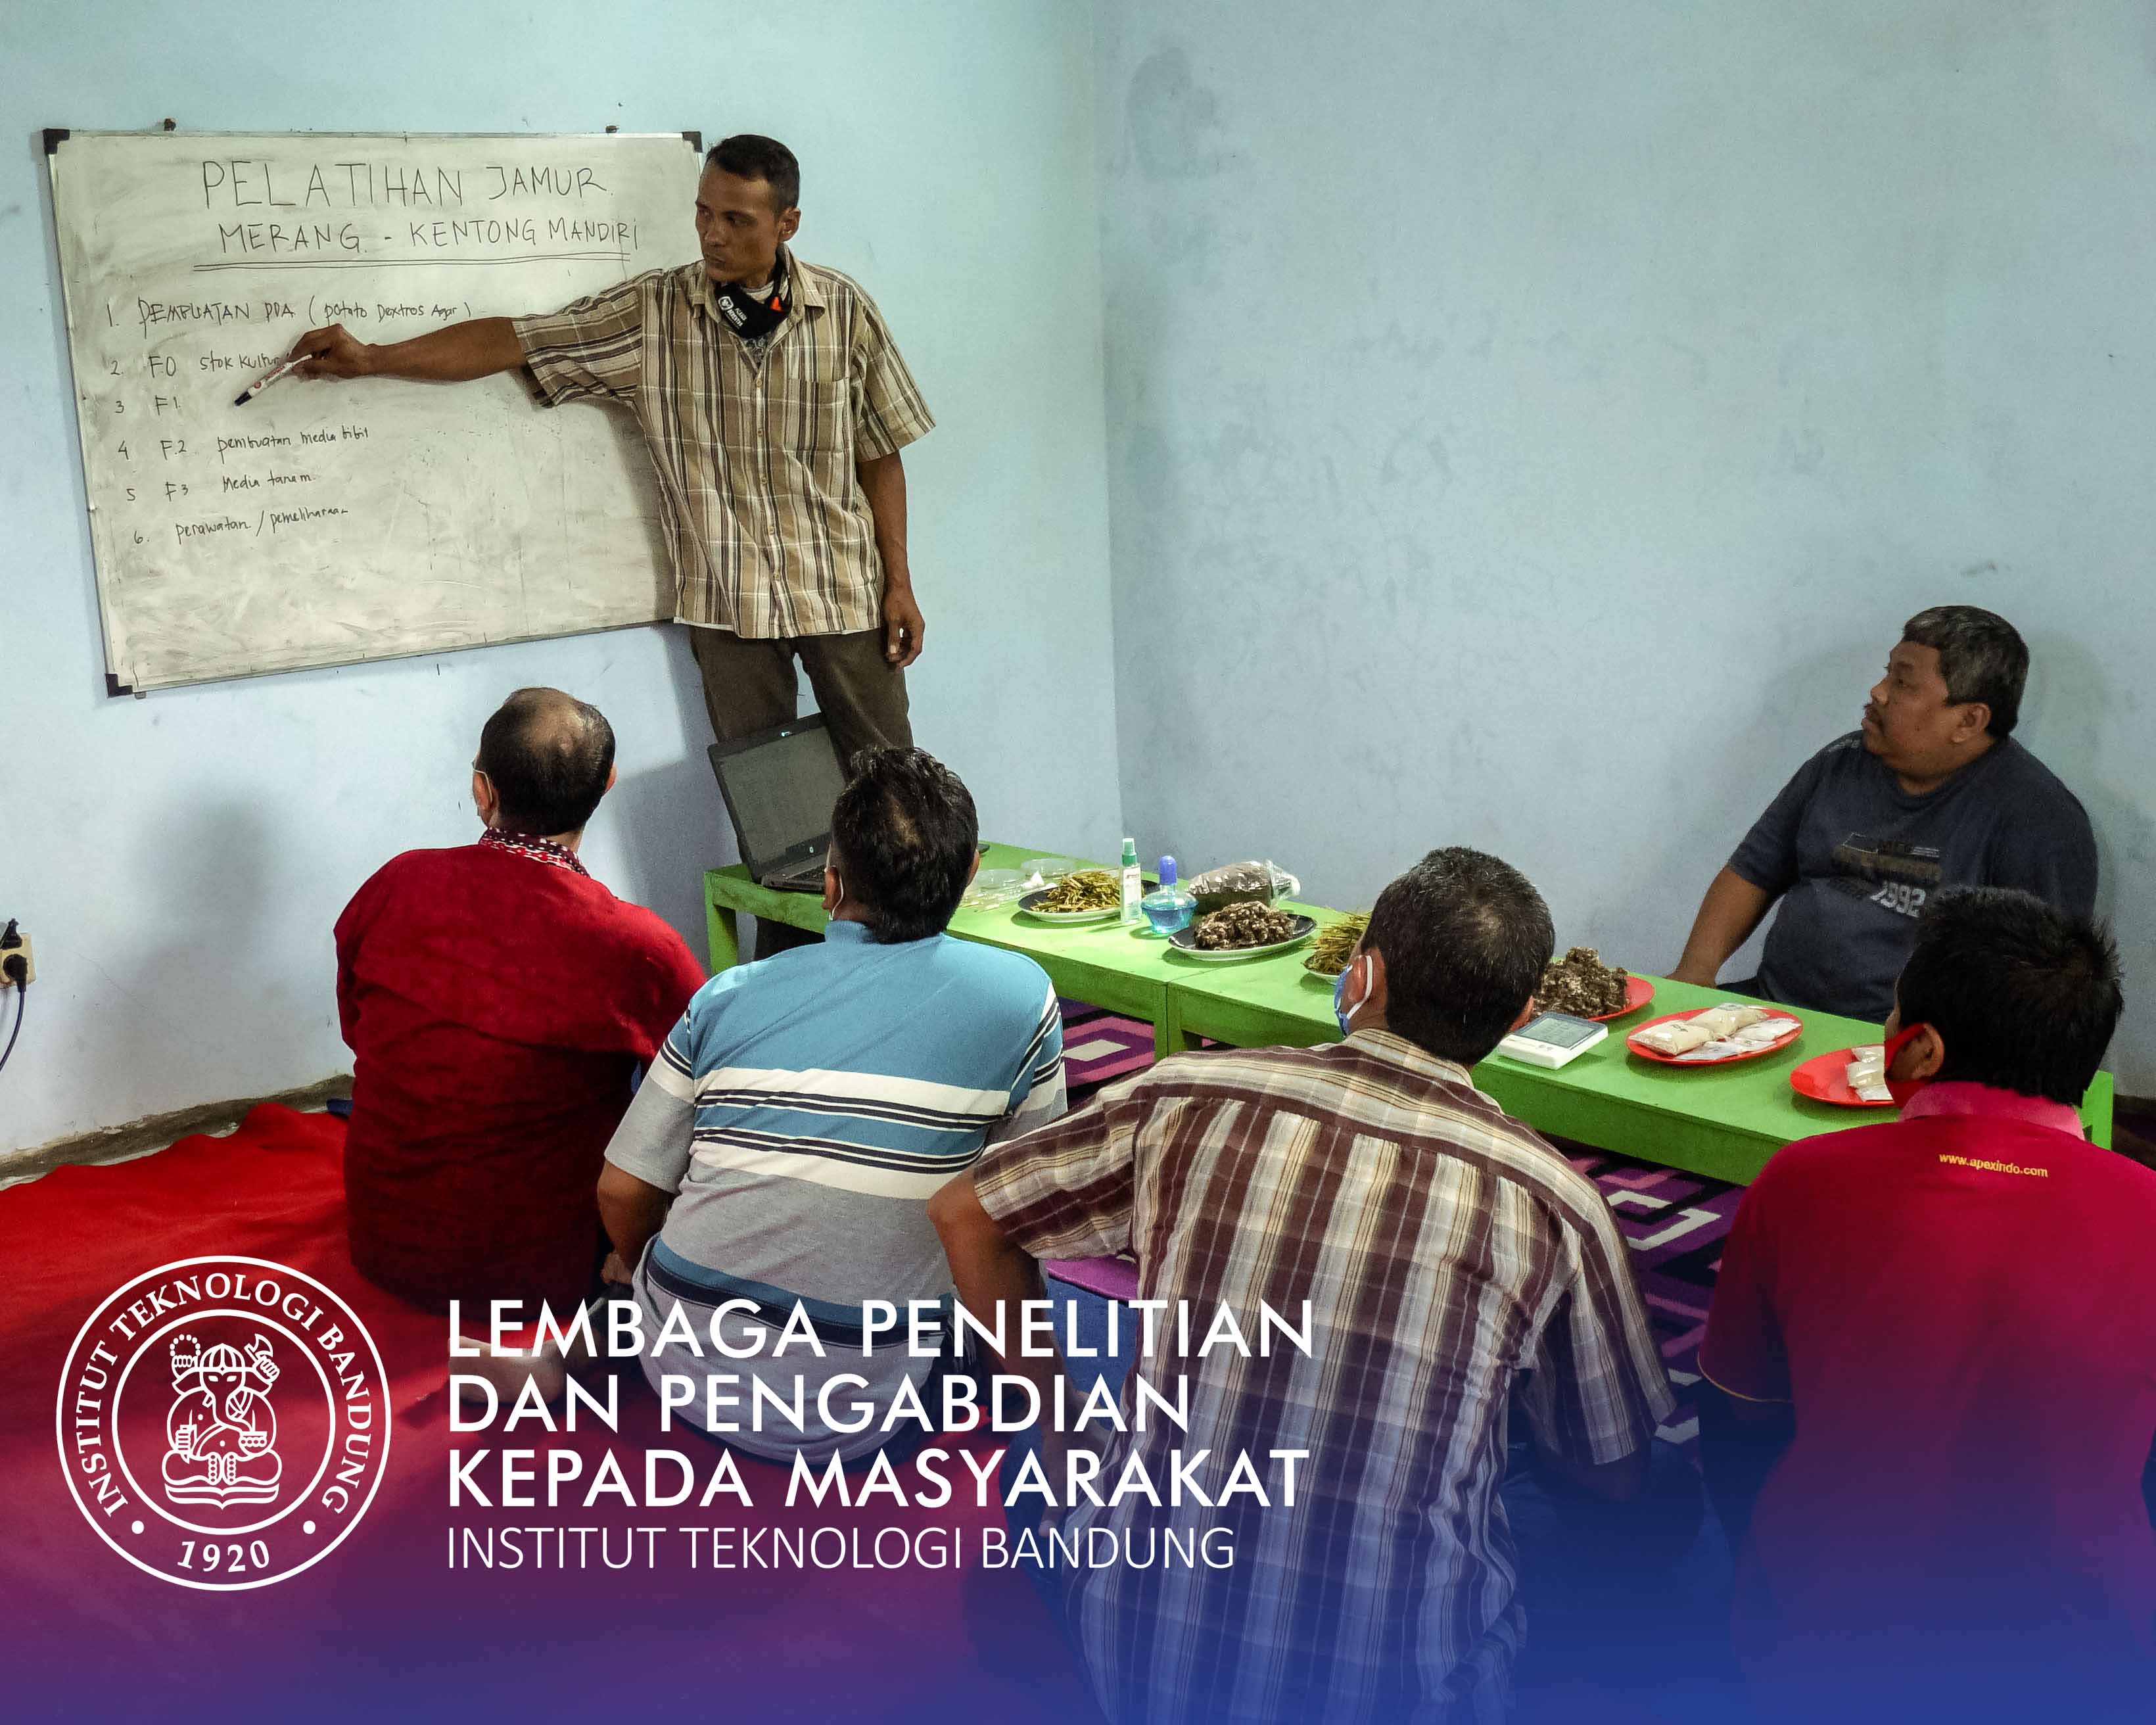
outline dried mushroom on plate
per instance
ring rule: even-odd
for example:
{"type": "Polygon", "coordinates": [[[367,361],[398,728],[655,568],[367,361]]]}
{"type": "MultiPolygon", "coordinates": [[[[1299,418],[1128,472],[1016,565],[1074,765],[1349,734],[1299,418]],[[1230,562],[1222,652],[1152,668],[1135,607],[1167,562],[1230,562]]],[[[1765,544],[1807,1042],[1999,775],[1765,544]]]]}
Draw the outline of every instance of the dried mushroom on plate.
{"type": "Polygon", "coordinates": [[[1596,949],[1576,947],[1568,950],[1563,958],[1548,964],[1536,993],[1537,1004],[1544,1010],[1585,1018],[1617,1012],[1625,1005],[1629,976],[1624,969],[1603,963],[1596,949]]]}
{"type": "Polygon", "coordinates": [[[1255,901],[1234,904],[1198,922],[1193,936],[1196,947],[1211,951],[1275,944],[1293,938],[1296,929],[1294,917],[1255,901]]]}

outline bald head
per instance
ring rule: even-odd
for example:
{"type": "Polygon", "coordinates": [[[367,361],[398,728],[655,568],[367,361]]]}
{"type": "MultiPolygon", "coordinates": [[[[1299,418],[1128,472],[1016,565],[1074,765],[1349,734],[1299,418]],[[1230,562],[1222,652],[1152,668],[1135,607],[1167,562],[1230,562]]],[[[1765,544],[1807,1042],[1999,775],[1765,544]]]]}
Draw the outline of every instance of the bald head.
{"type": "Polygon", "coordinates": [[[475,768],[490,781],[499,801],[498,825],[506,831],[549,837],[582,830],[609,786],[616,745],[610,725],[597,708],[550,687],[521,688],[510,696],[483,727],[475,768]]]}

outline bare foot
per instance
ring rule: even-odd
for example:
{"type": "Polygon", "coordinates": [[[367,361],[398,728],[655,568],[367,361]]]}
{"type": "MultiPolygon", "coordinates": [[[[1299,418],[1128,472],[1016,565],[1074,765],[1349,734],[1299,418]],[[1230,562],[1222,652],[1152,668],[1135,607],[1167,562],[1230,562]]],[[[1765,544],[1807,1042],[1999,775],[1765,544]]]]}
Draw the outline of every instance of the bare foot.
{"type": "MultiPolygon", "coordinates": [[[[460,1347],[479,1349],[478,1358],[460,1356],[456,1363],[462,1375],[484,1379],[495,1389],[503,1406],[513,1405],[528,1382],[536,1384],[542,1400],[550,1404],[565,1395],[568,1373],[561,1352],[550,1343],[536,1356],[524,1352],[497,1351],[485,1343],[459,1337],[460,1347]]],[[[484,1397],[470,1384],[458,1385],[459,1399],[472,1404],[483,1404],[484,1397]]]]}

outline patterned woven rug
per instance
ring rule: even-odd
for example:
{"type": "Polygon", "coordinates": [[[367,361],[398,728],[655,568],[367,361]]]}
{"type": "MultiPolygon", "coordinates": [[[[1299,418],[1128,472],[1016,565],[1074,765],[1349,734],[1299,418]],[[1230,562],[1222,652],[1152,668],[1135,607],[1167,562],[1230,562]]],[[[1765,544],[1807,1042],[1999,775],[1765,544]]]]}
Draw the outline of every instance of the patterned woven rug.
{"type": "MultiPolygon", "coordinates": [[[[1743,1189],[1560,1141],[1573,1166],[1594,1180],[1609,1201],[1635,1254],[1635,1268],[1680,1405],[1657,1435],[1696,1456],[1697,1422],[1690,1393],[1698,1382],[1697,1356],[1722,1250],[1743,1189]]],[[[1103,1086],[1146,1069],[1152,1061],[1152,1027],[1067,1000],[1063,1003],[1066,1077],[1074,1108],[1103,1086]]]]}

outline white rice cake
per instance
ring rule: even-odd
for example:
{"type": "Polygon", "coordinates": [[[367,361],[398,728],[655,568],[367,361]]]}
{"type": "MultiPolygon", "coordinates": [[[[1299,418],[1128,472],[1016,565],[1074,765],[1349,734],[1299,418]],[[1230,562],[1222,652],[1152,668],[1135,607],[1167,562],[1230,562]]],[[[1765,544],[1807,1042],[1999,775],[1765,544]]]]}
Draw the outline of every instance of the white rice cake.
{"type": "MultiPolygon", "coordinates": [[[[1697,1050],[1745,1031],[1769,1018],[1761,1007],[1732,1002],[1704,1009],[1687,1019],[1667,1021],[1636,1033],[1638,1043],[1659,1053],[1679,1058],[1692,1058],[1697,1050]]],[[[1790,1022],[1786,1018],[1775,1020],[1786,1028],[1790,1022]]],[[[1727,1058],[1727,1053],[1712,1058],[1727,1058]]]]}
{"type": "Polygon", "coordinates": [[[1844,1071],[1847,1084],[1860,1100],[1870,1103],[1891,1102],[1893,1099],[1886,1081],[1884,1045],[1869,1045],[1852,1048],[1844,1071]]]}
{"type": "Polygon", "coordinates": [[[1680,1060],[1690,1063],[1712,1063],[1754,1053],[1768,1047],[1798,1027],[1797,1021],[1783,1015],[1763,1015],[1757,1019],[1730,1033],[1677,1056],[1680,1060]]]}

